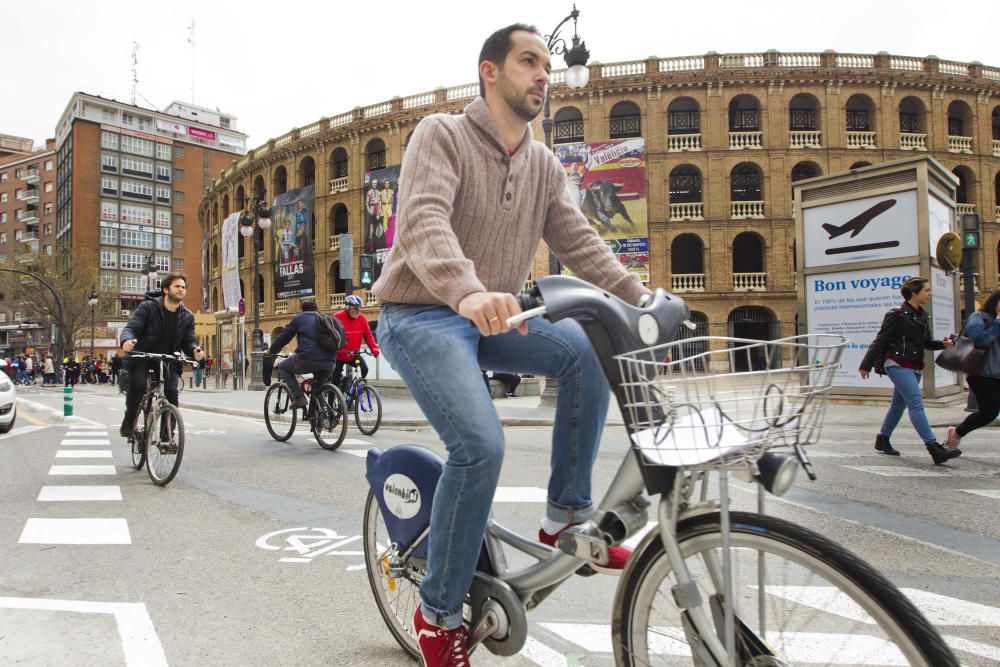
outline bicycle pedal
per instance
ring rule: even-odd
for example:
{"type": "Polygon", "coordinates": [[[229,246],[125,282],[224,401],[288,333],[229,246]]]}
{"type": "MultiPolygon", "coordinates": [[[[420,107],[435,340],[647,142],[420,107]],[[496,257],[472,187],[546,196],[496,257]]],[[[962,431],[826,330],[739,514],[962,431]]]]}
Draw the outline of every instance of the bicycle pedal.
{"type": "Polygon", "coordinates": [[[557,546],[565,553],[598,565],[606,565],[609,561],[608,545],[600,536],[587,533],[580,528],[570,528],[560,533],[557,546]]]}

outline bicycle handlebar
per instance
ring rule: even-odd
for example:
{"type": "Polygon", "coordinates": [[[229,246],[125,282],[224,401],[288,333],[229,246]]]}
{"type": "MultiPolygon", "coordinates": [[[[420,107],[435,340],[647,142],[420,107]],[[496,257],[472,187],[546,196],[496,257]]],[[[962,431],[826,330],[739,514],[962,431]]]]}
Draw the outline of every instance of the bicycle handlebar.
{"type": "Polygon", "coordinates": [[[170,354],[164,354],[138,351],[140,352],[129,352],[125,353],[127,357],[134,358],[147,358],[171,361],[178,361],[182,363],[193,364],[197,363],[197,361],[187,357],[182,352],[177,352],[170,354]]]}

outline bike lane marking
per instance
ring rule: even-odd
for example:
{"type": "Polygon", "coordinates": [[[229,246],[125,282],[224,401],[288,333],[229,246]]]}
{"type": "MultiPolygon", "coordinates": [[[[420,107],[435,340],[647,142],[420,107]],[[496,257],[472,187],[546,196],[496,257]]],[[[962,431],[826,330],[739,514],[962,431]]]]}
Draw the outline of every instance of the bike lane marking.
{"type": "Polygon", "coordinates": [[[119,518],[56,518],[28,518],[18,542],[22,544],[62,544],[85,545],[128,545],[132,543],[127,521],[119,518]]]}
{"type": "Polygon", "coordinates": [[[126,664],[147,667],[164,667],[168,665],[163,649],[145,605],[141,603],[122,603],[34,598],[0,597],[0,608],[23,610],[62,612],[89,614],[109,614],[114,617],[118,630],[126,664]]]}
{"type": "Polygon", "coordinates": [[[104,501],[122,501],[121,488],[113,485],[97,486],[81,486],[60,485],[56,486],[42,486],[36,501],[44,502],[79,501],[85,502],[104,501]]]}

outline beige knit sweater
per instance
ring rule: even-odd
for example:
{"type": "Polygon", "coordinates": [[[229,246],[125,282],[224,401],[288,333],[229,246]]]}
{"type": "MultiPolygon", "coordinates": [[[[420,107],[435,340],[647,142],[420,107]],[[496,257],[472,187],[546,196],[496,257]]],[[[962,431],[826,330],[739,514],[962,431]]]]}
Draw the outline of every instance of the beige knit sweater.
{"type": "Polygon", "coordinates": [[[423,119],[414,132],[402,163],[394,245],[373,291],[381,302],[446,305],[456,310],[463,296],[482,291],[518,293],[527,279],[540,241],[544,240],[560,260],[578,276],[634,304],[647,291],[637,276],[626,271],[582,214],[568,186],[565,172],[558,160],[542,143],[533,141],[530,127],[513,156],[509,156],[484,99],[478,98],[459,115],[436,114],[423,119]]]}

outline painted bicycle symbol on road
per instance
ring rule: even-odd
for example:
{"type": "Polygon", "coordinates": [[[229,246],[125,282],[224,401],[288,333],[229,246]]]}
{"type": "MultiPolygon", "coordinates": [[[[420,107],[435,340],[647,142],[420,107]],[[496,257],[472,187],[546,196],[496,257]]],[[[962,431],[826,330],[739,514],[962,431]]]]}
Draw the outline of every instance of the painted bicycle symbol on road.
{"type": "MultiPolygon", "coordinates": [[[[299,555],[281,557],[278,562],[297,563],[310,563],[315,557],[327,555],[332,556],[352,557],[363,556],[363,550],[347,550],[343,548],[362,539],[360,535],[351,536],[338,534],[335,530],[318,527],[295,527],[297,528],[284,529],[265,534],[256,540],[256,547],[269,551],[292,552],[299,555]]],[[[364,570],[364,564],[347,566],[347,571],[364,570]]]]}

